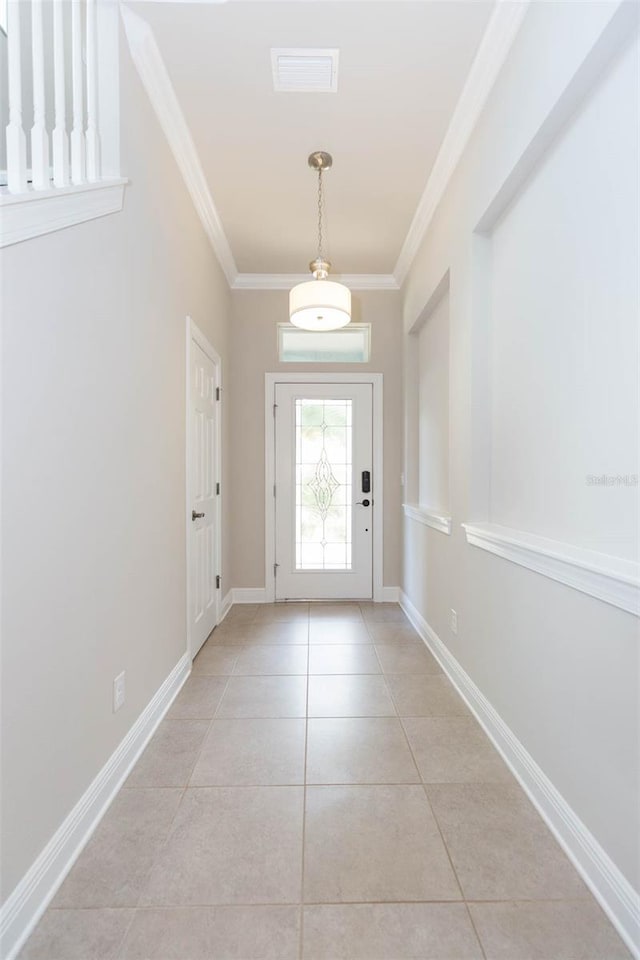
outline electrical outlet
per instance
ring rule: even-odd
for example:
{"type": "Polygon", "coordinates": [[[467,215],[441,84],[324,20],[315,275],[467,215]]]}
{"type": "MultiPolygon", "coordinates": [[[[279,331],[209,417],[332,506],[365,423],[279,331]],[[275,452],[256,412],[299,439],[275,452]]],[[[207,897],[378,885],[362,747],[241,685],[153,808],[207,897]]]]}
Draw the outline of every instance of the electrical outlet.
{"type": "Polygon", "coordinates": [[[457,613],[454,609],[450,609],[450,625],[451,631],[455,634],[457,634],[458,630],[457,613]]]}
{"type": "Polygon", "coordinates": [[[124,671],[116,677],[113,682],[113,713],[117,712],[123,705],[125,701],[125,673],[124,671]]]}

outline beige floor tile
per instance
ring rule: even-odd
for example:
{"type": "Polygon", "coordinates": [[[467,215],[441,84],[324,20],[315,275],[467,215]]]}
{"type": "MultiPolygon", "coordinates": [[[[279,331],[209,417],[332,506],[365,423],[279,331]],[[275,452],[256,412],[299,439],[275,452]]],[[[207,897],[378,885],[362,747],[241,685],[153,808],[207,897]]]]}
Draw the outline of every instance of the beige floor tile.
{"type": "Polygon", "coordinates": [[[432,717],[428,718],[410,718],[403,721],[410,745],[423,780],[427,783],[485,782],[512,782],[513,778],[504,762],[475,720],[470,717],[432,717]]]}
{"type": "Polygon", "coordinates": [[[372,675],[338,675],[334,676],[309,676],[308,717],[363,717],[396,716],[395,708],[383,677],[372,675]]]}
{"type": "Polygon", "coordinates": [[[256,622],[245,637],[245,642],[273,644],[308,644],[309,632],[308,620],[302,621],[268,621],[256,622]]]}
{"type": "Polygon", "coordinates": [[[193,675],[212,676],[226,676],[231,675],[236,660],[240,651],[237,645],[215,645],[208,641],[199,652],[193,663],[193,675]]]}
{"type": "Polygon", "coordinates": [[[331,644],[327,645],[314,645],[309,648],[309,673],[322,675],[339,674],[381,674],[381,668],[373,646],[369,644],[331,644]]]}
{"type": "Polygon", "coordinates": [[[333,619],[357,621],[361,622],[363,618],[359,604],[347,601],[343,602],[331,602],[317,601],[311,603],[309,607],[309,611],[311,619],[329,620],[333,619]]]}
{"type": "Polygon", "coordinates": [[[456,716],[470,716],[470,712],[451,684],[444,675],[427,676],[385,675],[400,717],[456,716]]]}
{"type": "Polygon", "coordinates": [[[307,622],[309,615],[309,603],[305,602],[294,602],[288,603],[284,603],[264,604],[260,606],[256,618],[256,623],[273,622],[307,622]]]}
{"type": "Polygon", "coordinates": [[[190,675],[167,714],[167,719],[209,719],[213,717],[224,693],[227,683],[227,679],[222,677],[198,676],[190,675]]]}
{"type": "Polygon", "coordinates": [[[76,910],[50,909],[45,914],[18,956],[18,960],[114,960],[118,955],[118,950],[126,931],[134,916],[134,909],[80,909],[76,910]]]}
{"type": "Polygon", "coordinates": [[[584,901],[525,902],[470,904],[469,908],[488,960],[631,960],[631,955],[597,904],[589,899],[584,901]]]}
{"type": "Polygon", "coordinates": [[[221,718],[285,718],[306,717],[306,695],[307,681],[306,677],[292,676],[277,676],[247,677],[233,676],[229,681],[217,715],[221,718]]]}
{"type": "Polygon", "coordinates": [[[305,730],[306,724],[304,719],[262,719],[256,720],[228,719],[216,719],[212,723],[191,779],[191,786],[272,785],[304,784],[305,730]]]}
{"type": "Polygon", "coordinates": [[[396,903],[378,904],[368,903],[341,905],[313,905],[304,907],[304,960],[435,960],[480,960],[483,956],[464,904],[452,903],[396,903]]]}
{"type": "Polygon", "coordinates": [[[308,649],[307,645],[289,644],[254,644],[245,646],[238,656],[234,671],[236,675],[250,676],[271,675],[301,675],[306,676],[307,672],[308,649]]]}
{"type": "Polygon", "coordinates": [[[234,604],[229,611],[222,624],[241,622],[245,622],[254,620],[263,605],[259,604],[234,604]]]}
{"type": "Polygon", "coordinates": [[[241,629],[235,629],[222,635],[217,640],[215,634],[207,641],[207,645],[222,646],[228,649],[235,649],[237,653],[244,646],[257,642],[253,640],[254,629],[249,625],[243,625],[241,629]]]}
{"type": "Polygon", "coordinates": [[[421,786],[307,786],[304,902],[458,900],[461,895],[443,843],[421,786]]]}
{"type": "Polygon", "coordinates": [[[170,906],[232,904],[297,903],[300,898],[303,788],[299,787],[188,788],[183,798],[169,838],[155,864],[149,882],[140,902],[141,906],[170,906]]]}
{"type": "Polygon", "coordinates": [[[363,621],[334,619],[311,618],[309,628],[309,644],[320,644],[324,645],[331,644],[371,644],[371,639],[363,621]]]}
{"type": "Polygon", "coordinates": [[[407,617],[398,604],[392,603],[380,603],[371,602],[360,604],[362,615],[367,622],[408,623],[407,617]]]}
{"type": "Polygon", "coordinates": [[[206,647],[224,646],[225,647],[236,647],[250,642],[251,632],[252,628],[250,623],[241,623],[236,626],[232,625],[228,627],[223,626],[216,629],[207,641],[206,647]]]}
{"type": "Polygon", "coordinates": [[[418,783],[420,779],[399,720],[392,718],[309,719],[308,727],[306,781],[311,784],[368,783],[418,783]]]}
{"type": "Polygon", "coordinates": [[[300,908],[288,906],[219,906],[215,907],[188,907],[138,910],[126,938],[119,960],[297,960],[299,940],[300,908]]]}
{"type": "Polygon", "coordinates": [[[135,906],[152,866],[169,831],[183,792],[179,789],[154,788],[156,789],[122,789],[65,880],[53,901],[53,907],[83,908],[88,907],[120,907],[135,906]]]}
{"type": "Polygon", "coordinates": [[[449,784],[427,785],[425,789],[441,829],[466,899],[476,900],[561,899],[583,899],[587,894],[586,887],[519,786],[515,784],[449,784]]]}
{"type": "Polygon", "coordinates": [[[126,781],[126,786],[134,788],[147,787],[170,787],[185,786],[188,782],[209,725],[210,720],[166,720],[161,723],[149,744],[126,781]]]}
{"type": "Polygon", "coordinates": [[[437,661],[423,643],[410,641],[385,644],[377,644],[375,649],[383,671],[386,674],[434,675],[441,674],[442,670],[437,661]]]}
{"type": "Polygon", "coordinates": [[[417,643],[422,641],[418,634],[409,623],[365,621],[372,642],[379,644],[404,643],[410,642],[417,643]]]}

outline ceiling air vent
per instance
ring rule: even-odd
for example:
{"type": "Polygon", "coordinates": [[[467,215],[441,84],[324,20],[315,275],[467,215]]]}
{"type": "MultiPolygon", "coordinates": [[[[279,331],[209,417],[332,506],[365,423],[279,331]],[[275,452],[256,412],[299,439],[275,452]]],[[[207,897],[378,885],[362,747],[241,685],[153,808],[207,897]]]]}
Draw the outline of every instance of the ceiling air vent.
{"type": "Polygon", "coordinates": [[[286,49],[271,49],[271,56],[274,86],[275,92],[336,92],[338,75],[338,49],[286,49]]]}

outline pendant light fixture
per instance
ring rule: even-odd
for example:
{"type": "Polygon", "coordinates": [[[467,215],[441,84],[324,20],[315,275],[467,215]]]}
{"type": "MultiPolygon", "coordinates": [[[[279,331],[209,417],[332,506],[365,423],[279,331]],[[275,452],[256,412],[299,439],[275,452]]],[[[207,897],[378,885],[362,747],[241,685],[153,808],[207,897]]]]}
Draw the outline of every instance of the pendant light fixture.
{"type": "Polygon", "coordinates": [[[316,331],[325,331],[337,329],[348,324],[351,319],[351,292],[345,285],[327,279],[331,265],[323,256],[322,245],[323,185],[322,181],[323,171],[332,167],[332,156],[322,150],[310,154],[307,164],[318,172],[318,248],[316,258],[310,262],[309,267],[314,279],[297,285],[291,289],[289,299],[290,322],[299,328],[316,331]]]}

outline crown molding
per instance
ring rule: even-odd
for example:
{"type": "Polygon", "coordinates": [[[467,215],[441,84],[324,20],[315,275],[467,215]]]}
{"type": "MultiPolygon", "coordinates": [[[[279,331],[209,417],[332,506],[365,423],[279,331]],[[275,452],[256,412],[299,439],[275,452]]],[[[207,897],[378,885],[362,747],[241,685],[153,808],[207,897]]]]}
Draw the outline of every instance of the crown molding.
{"type": "MultiPolygon", "coordinates": [[[[520,27],[532,0],[498,0],[473,62],[392,274],[357,274],[332,277],[355,290],[398,290],[403,284],[432,219],[520,27]]],[[[120,4],[121,14],[132,59],[174,156],[201,221],[231,288],[235,290],[283,290],[309,279],[308,274],[239,274],[219,215],[215,205],[190,132],[150,25],[125,5],[120,4]]]]}
{"type": "Polygon", "coordinates": [[[475,126],[528,10],[531,0],[499,0],[484,33],[429,177],[426,187],[417,208],[394,269],[395,278],[400,285],[404,283],[412,263],[425,236],[433,217],[475,126]]]}
{"type": "MultiPolygon", "coordinates": [[[[288,290],[296,284],[311,280],[310,274],[266,274],[238,273],[231,284],[233,290],[288,290]]],[[[399,290],[399,284],[393,274],[331,274],[330,279],[344,284],[352,290],[399,290]]]]}
{"type": "Polygon", "coordinates": [[[132,59],[170,147],[206,233],[228,282],[232,287],[237,275],[236,264],[219,215],[214,203],[189,129],[152,30],[149,23],[122,3],[120,7],[124,27],[132,59]]]}

